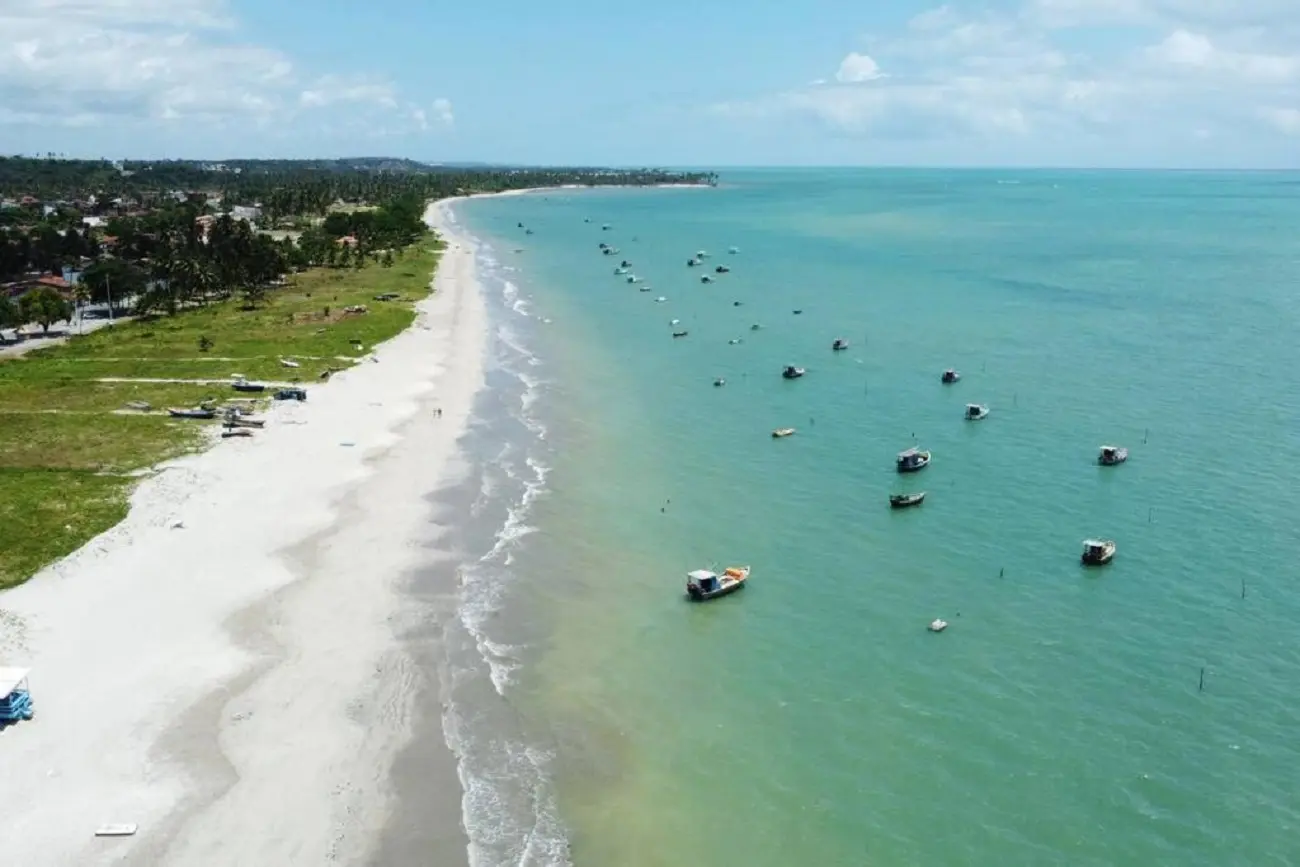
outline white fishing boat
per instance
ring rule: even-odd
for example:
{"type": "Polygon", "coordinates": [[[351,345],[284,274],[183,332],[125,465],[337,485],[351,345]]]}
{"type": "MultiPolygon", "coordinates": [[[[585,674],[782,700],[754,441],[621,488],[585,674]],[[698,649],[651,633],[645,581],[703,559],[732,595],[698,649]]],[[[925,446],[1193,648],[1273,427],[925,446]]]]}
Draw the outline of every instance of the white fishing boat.
{"type": "Polygon", "coordinates": [[[930,462],[932,454],[928,451],[923,451],[914,447],[898,453],[896,460],[897,471],[902,473],[922,471],[930,462]]]}
{"type": "Polygon", "coordinates": [[[737,246],[733,246],[728,249],[728,254],[737,254],[740,252],[740,248],[736,247],[737,246]]]}
{"type": "Polygon", "coordinates": [[[1083,542],[1083,550],[1080,561],[1085,565],[1091,566],[1108,564],[1115,556],[1117,549],[1116,543],[1110,540],[1088,539],[1083,542]]]}
{"type": "Polygon", "coordinates": [[[929,624],[927,628],[930,632],[937,633],[944,631],[949,626],[948,622],[941,619],[935,619],[929,624]]]}
{"type": "Polygon", "coordinates": [[[1110,445],[1104,445],[1099,448],[1098,463],[1104,466],[1114,466],[1125,462],[1128,458],[1128,449],[1123,447],[1110,445]]]}
{"type": "Polygon", "coordinates": [[[665,300],[667,300],[665,296],[660,296],[655,299],[656,304],[657,303],[662,303],[667,301],[665,300]]]}
{"type": "Polygon", "coordinates": [[[980,420],[986,418],[989,413],[989,409],[987,405],[967,404],[965,412],[965,420],[980,420]]]}
{"type": "Polygon", "coordinates": [[[941,376],[942,383],[947,384],[955,383],[960,380],[961,376],[957,370],[951,368],[944,371],[941,376]]]}
{"type": "Polygon", "coordinates": [[[696,570],[689,572],[686,587],[688,597],[694,601],[706,601],[730,594],[743,588],[750,574],[751,569],[748,565],[740,567],[729,567],[721,574],[708,570],[696,570]]]}

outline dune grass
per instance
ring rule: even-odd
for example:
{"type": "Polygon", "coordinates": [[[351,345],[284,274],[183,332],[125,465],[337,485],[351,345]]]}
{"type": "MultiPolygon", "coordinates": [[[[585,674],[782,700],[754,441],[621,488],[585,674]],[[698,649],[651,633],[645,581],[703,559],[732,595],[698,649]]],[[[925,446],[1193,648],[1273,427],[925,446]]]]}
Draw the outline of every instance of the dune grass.
{"type": "Polygon", "coordinates": [[[252,311],[235,300],[180,312],[176,316],[126,322],[0,363],[0,589],[20,583],[46,563],[64,556],[122,519],[136,471],[202,446],[207,440],[202,422],[173,420],[160,412],[170,406],[188,407],[207,400],[222,401],[242,397],[226,384],[233,373],[268,382],[301,383],[309,389],[325,370],[343,368],[414,322],[414,302],[426,295],[439,252],[431,240],[410,247],[390,269],[371,264],[361,269],[316,269],[293,276],[252,311]],[[108,382],[104,379],[216,380],[208,384],[138,381],[108,382]],[[125,409],[136,400],[150,404],[155,412],[146,415],[125,409]],[[396,292],[398,300],[377,302],[374,295],[396,292]],[[346,314],[343,307],[365,305],[365,314],[346,314]],[[281,358],[297,360],[297,369],[281,365],[281,358]]]}

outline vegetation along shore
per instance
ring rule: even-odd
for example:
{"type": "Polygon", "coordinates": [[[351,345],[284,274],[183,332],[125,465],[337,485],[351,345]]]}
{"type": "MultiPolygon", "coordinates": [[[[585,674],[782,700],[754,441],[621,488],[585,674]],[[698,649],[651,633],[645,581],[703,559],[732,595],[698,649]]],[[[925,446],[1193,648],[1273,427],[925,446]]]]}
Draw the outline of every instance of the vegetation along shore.
{"type": "Polygon", "coordinates": [[[422,221],[426,201],[450,196],[565,185],[642,185],[716,182],[711,174],[632,170],[430,166],[405,160],[361,159],[329,161],[119,162],[2,157],[0,164],[0,588],[20,583],[45,564],[66,555],[124,518],[130,488],[151,466],[216,440],[214,427],[168,415],[168,407],[211,406],[218,416],[243,395],[231,388],[232,375],[282,385],[310,386],[365,357],[368,349],[408,327],[438,259],[439,245],[422,221]]]}

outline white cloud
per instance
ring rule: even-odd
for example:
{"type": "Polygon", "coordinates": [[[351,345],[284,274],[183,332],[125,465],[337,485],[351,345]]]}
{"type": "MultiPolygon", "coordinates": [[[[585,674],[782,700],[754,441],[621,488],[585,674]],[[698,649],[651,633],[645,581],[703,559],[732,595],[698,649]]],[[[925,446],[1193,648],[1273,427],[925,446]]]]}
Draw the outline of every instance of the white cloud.
{"type": "Polygon", "coordinates": [[[842,136],[955,139],[975,135],[995,140],[1041,138],[1070,141],[1082,136],[1115,137],[1151,135],[1189,140],[1254,130],[1260,135],[1295,134],[1300,102],[1300,40],[1289,37],[1300,30],[1300,0],[1022,0],[1021,6],[1005,12],[963,11],[975,5],[956,1],[916,16],[895,34],[870,40],[870,55],[854,52],[841,62],[833,86],[804,86],[754,99],[713,106],[722,115],[751,122],[807,118],[842,136]]]}
{"type": "Polygon", "coordinates": [[[446,126],[452,126],[454,123],[454,116],[451,101],[444,97],[439,97],[433,101],[432,106],[435,118],[442,124],[446,126]]]}
{"type": "Polygon", "coordinates": [[[858,83],[875,80],[884,77],[877,63],[870,56],[854,52],[847,55],[842,61],[835,75],[836,81],[843,83],[858,83]]]}
{"type": "Polygon", "coordinates": [[[284,127],[303,120],[314,110],[340,103],[380,116],[414,120],[402,108],[392,84],[371,77],[339,75],[307,76],[286,53],[269,46],[239,41],[227,0],[0,0],[0,125],[91,126],[104,123],[150,125],[188,121],[223,127],[234,123],[284,127]]]}

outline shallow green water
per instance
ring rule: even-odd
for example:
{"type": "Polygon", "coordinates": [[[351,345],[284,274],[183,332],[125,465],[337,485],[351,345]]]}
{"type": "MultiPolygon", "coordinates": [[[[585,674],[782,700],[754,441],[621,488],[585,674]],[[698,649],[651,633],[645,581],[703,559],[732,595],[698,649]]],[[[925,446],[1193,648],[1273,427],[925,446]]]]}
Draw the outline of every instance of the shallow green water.
{"type": "Polygon", "coordinates": [[[467,203],[462,219],[492,242],[540,318],[531,338],[546,363],[553,470],[528,522],[539,529],[514,565],[527,580],[512,616],[547,623],[548,636],[532,643],[515,699],[553,745],[561,808],[577,865],[1288,864],[1300,858],[1296,689],[1300,684],[1296,462],[1300,457],[1297,326],[1300,315],[1300,177],[1278,174],[807,171],[730,174],[721,189],[550,193],[467,203]],[[687,569],[744,562],[754,566],[751,588],[716,604],[689,606],[680,592],[687,569]],[[1118,540],[1120,554],[1106,570],[1079,567],[1079,541],[1094,534],[1118,540]],[[934,451],[934,465],[916,477],[897,476],[892,456],[915,442],[934,451]],[[707,286],[684,260],[701,247],[734,270],[707,286]],[[891,513],[886,494],[916,487],[930,492],[922,508],[891,513]],[[1099,469],[1096,448],[1111,441],[1131,448],[1128,465],[1099,469]],[[654,288],[644,293],[611,272],[622,257],[654,288]],[[962,421],[966,401],[992,406],[984,422],[962,421]],[[783,364],[809,368],[798,382],[779,378],[783,364]],[[935,616],[953,623],[940,637],[924,630],[935,616]],[[945,388],[937,376],[951,365],[964,379],[945,388]],[[772,428],[795,425],[797,436],[773,441],[772,428]],[[851,340],[848,352],[831,353],[833,337],[851,340]],[[619,256],[600,256],[600,240],[620,247],[619,256]]]}

